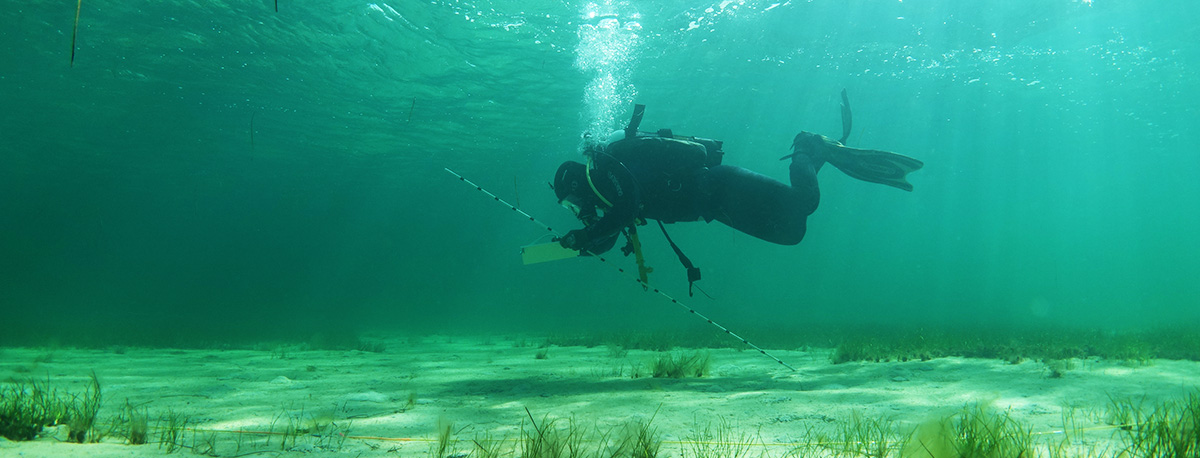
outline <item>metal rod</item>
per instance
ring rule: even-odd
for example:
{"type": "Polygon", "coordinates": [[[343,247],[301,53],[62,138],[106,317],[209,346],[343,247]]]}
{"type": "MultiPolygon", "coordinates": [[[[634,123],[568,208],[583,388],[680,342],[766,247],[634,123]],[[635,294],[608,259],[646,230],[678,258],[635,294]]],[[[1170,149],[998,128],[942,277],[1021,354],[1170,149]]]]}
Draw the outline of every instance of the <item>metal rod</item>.
{"type": "MultiPolygon", "coordinates": [[[[683,308],[689,313],[703,320],[727,334],[792,371],[797,371],[794,367],[790,365],[740,336],[659,289],[634,276],[618,265],[610,262],[602,256],[592,253],[594,257],[602,262],[615,268],[624,276],[636,282],[644,288],[651,290],[675,304],[683,308]]],[[[553,234],[558,235],[551,227],[543,223],[527,213],[448,168],[444,168],[444,170],[505,206],[546,229],[553,234]]]]}

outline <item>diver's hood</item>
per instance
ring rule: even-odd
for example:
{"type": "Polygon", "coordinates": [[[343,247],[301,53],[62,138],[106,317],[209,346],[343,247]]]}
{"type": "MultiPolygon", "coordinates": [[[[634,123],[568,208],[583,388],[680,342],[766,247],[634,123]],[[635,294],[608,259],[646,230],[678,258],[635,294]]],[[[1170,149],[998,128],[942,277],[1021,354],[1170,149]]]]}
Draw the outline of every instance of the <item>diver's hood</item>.
{"type": "Polygon", "coordinates": [[[553,187],[557,198],[560,202],[569,195],[573,195],[582,196],[587,194],[591,194],[587,180],[587,166],[581,163],[570,161],[566,161],[557,170],[553,184],[553,187]]]}

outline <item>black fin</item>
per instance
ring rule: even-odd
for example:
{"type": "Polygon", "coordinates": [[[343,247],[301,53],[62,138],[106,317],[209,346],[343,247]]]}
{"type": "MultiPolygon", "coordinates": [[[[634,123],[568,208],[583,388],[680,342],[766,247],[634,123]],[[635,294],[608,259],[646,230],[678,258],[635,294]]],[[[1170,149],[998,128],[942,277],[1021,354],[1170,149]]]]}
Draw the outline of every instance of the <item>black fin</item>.
{"type": "Polygon", "coordinates": [[[852,124],[852,115],[847,93],[847,92],[844,88],[841,92],[842,102],[841,108],[843,131],[843,135],[839,141],[840,143],[845,144],[851,132],[852,124]]]}
{"type": "Polygon", "coordinates": [[[832,149],[827,161],[847,175],[860,180],[886,185],[911,192],[914,188],[906,179],[907,174],[920,169],[924,165],[922,161],[906,156],[886,151],[861,149],[840,146],[832,149]]]}
{"type": "Polygon", "coordinates": [[[641,104],[635,104],[634,111],[628,124],[624,129],[627,138],[633,138],[637,136],[637,130],[643,118],[645,109],[645,105],[641,104]]]}

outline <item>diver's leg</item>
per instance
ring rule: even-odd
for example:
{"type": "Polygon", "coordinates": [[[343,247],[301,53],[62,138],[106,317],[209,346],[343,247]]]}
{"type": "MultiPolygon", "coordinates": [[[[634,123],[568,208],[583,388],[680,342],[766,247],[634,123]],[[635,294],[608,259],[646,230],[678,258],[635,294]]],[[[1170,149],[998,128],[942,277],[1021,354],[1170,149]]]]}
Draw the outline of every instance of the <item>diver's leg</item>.
{"type": "Polygon", "coordinates": [[[815,169],[809,161],[807,169],[803,164],[792,169],[793,186],[786,185],[776,180],[743,168],[723,165],[709,169],[706,178],[708,190],[708,204],[704,213],[706,218],[715,219],[738,230],[764,240],[779,244],[792,245],[799,243],[805,237],[807,216],[815,209],[819,194],[813,194],[816,190],[815,169]]]}
{"type": "Polygon", "coordinates": [[[797,195],[800,211],[807,215],[812,214],[819,205],[820,195],[817,173],[825,161],[806,154],[794,154],[789,169],[791,187],[797,195]]]}

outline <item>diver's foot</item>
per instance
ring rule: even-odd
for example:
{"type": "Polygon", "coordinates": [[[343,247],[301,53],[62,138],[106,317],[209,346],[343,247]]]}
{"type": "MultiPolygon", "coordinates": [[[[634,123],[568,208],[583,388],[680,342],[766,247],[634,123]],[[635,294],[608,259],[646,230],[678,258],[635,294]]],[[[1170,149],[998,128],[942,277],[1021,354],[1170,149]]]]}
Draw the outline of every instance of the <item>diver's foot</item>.
{"type": "Polygon", "coordinates": [[[794,137],[792,147],[792,153],[779,159],[782,160],[790,158],[795,160],[797,156],[810,158],[814,166],[819,168],[822,164],[828,161],[832,150],[841,144],[822,135],[802,131],[794,137]]]}

